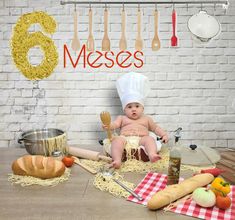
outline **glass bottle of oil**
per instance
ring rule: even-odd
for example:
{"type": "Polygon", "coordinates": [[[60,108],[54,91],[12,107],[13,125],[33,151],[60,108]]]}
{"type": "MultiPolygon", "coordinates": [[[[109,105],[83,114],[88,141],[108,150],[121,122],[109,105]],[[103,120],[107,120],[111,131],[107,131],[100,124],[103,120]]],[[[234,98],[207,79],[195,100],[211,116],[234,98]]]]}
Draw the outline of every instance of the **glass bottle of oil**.
{"type": "Polygon", "coordinates": [[[167,185],[177,184],[179,181],[180,173],[181,159],[181,155],[179,147],[179,138],[181,137],[180,133],[182,129],[183,128],[179,128],[174,132],[176,132],[174,136],[175,136],[175,142],[173,147],[171,147],[169,154],[169,161],[168,172],[167,181],[167,185]]]}

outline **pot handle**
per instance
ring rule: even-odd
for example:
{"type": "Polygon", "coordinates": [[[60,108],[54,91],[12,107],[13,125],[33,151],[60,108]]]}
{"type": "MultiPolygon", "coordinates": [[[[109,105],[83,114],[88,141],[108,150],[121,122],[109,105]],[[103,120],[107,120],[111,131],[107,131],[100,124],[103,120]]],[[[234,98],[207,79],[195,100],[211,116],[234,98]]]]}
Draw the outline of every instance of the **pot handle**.
{"type": "Polygon", "coordinates": [[[18,143],[21,144],[22,144],[22,143],[24,140],[24,138],[20,138],[19,140],[18,138],[18,143]]]}

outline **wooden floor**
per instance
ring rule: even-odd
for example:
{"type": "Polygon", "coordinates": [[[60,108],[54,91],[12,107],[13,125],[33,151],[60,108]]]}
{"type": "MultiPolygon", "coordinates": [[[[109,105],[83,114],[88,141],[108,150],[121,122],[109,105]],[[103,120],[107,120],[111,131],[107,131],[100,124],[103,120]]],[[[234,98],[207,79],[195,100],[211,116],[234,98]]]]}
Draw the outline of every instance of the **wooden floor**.
{"type": "Polygon", "coordinates": [[[225,148],[227,149],[218,148],[217,150],[219,151],[221,156],[221,160],[216,164],[216,167],[222,169],[226,171],[220,175],[225,178],[229,183],[234,185],[235,183],[235,149],[231,149],[225,148]]]}

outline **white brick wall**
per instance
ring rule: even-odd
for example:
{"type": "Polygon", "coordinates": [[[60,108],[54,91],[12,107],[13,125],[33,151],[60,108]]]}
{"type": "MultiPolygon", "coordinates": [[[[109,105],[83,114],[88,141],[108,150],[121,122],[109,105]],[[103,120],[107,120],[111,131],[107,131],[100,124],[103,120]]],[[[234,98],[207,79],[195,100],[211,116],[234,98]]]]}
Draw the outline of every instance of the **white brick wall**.
{"type": "MultiPolygon", "coordinates": [[[[17,139],[22,131],[34,128],[53,127],[63,129],[67,131],[70,144],[87,144],[97,143],[98,139],[105,137],[105,133],[101,129],[99,113],[104,110],[110,111],[113,118],[122,112],[120,102],[115,89],[115,81],[122,73],[130,71],[136,71],[144,73],[151,81],[152,91],[147,100],[146,107],[146,113],[152,115],[155,120],[171,134],[180,125],[183,129],[182,142],[187,145],[192,143],[206,145],[212,147],[230,147],[235,148],[235,35],[235,5],[233,0],[230,1],[229,11],[226,15],[218,5],[215,12],[213,4],[204,7],[211,14],[215,14],[222,26],[222,32],[215,40],[206,45],[199,45],[192,41],[187,25],[188,18],[199,11],[200,6],[190,5],[188,10],[185,5],[175,7],[178,13],[178,26],[179,48],[170,48],[169,44],[172,30],[171,23],[171,12],[172,8],[168,5],[159,5],[158,9],[160,13],[159,35],[161,39],[162,49],[154,53],[150,48],[153,35],[153,6],[143,6],[143,20],[144,58],[145,64],[140,70],[133,67],[126,70],[115,67],[111,69],[104,68],[96,69],[86,68],[85,70],[80,67],[75,69],[71,67],[63,68],[63,44],[70,45],[73,34],[73,20],[72,16],[73,6],[60,6],[59,1],[51,0],[44,1],[24,0],[0,0],[0,7],[0,118],[0,147],[10,147],[17,146],[17,139]],[[46,11],[56,19],[58,25],[57,30],[53,37],[58,48],[60,62],[53,74],[49,78],[36,82],[27,80],[14,65],[11,56],[9,45],[13,27],[21,14],[37,10],[46,11]]],[[[110,16],[109,27],[112,50],[117,54],[121,28],[120,19],[120,6],[109,7],[110,16]]],[[[127,18],[127,33],[128,49],[134,52],[134,42],[136,35],[136,5],[126,6],[127,18]]],[[[93,25],[96,48],[100,50],[103,33],[103,8],[97,7],[93,9],[95,21],[93,25]]],[[[79,13],[78,24],[80,43],[85,44],[88,33],[88,6],[76,7],[79,13]]],[[[31,51],[30,55],[33,62],[39,63],[41,58],[31,51]]]]}

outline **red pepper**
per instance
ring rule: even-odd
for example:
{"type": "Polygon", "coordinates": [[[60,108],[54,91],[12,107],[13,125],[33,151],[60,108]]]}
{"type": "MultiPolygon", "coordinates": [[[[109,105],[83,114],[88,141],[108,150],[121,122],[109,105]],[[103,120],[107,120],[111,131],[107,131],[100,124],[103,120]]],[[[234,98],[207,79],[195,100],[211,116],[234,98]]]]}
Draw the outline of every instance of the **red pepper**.
{"type": "Polygon", "coordinates": [[[201,170],[201,173],[209,173],[213,175],[215,177],[216,177],[222,173],[226,171],[218,168],[212,168],[214,169],[209,169],[201,170]]]}

